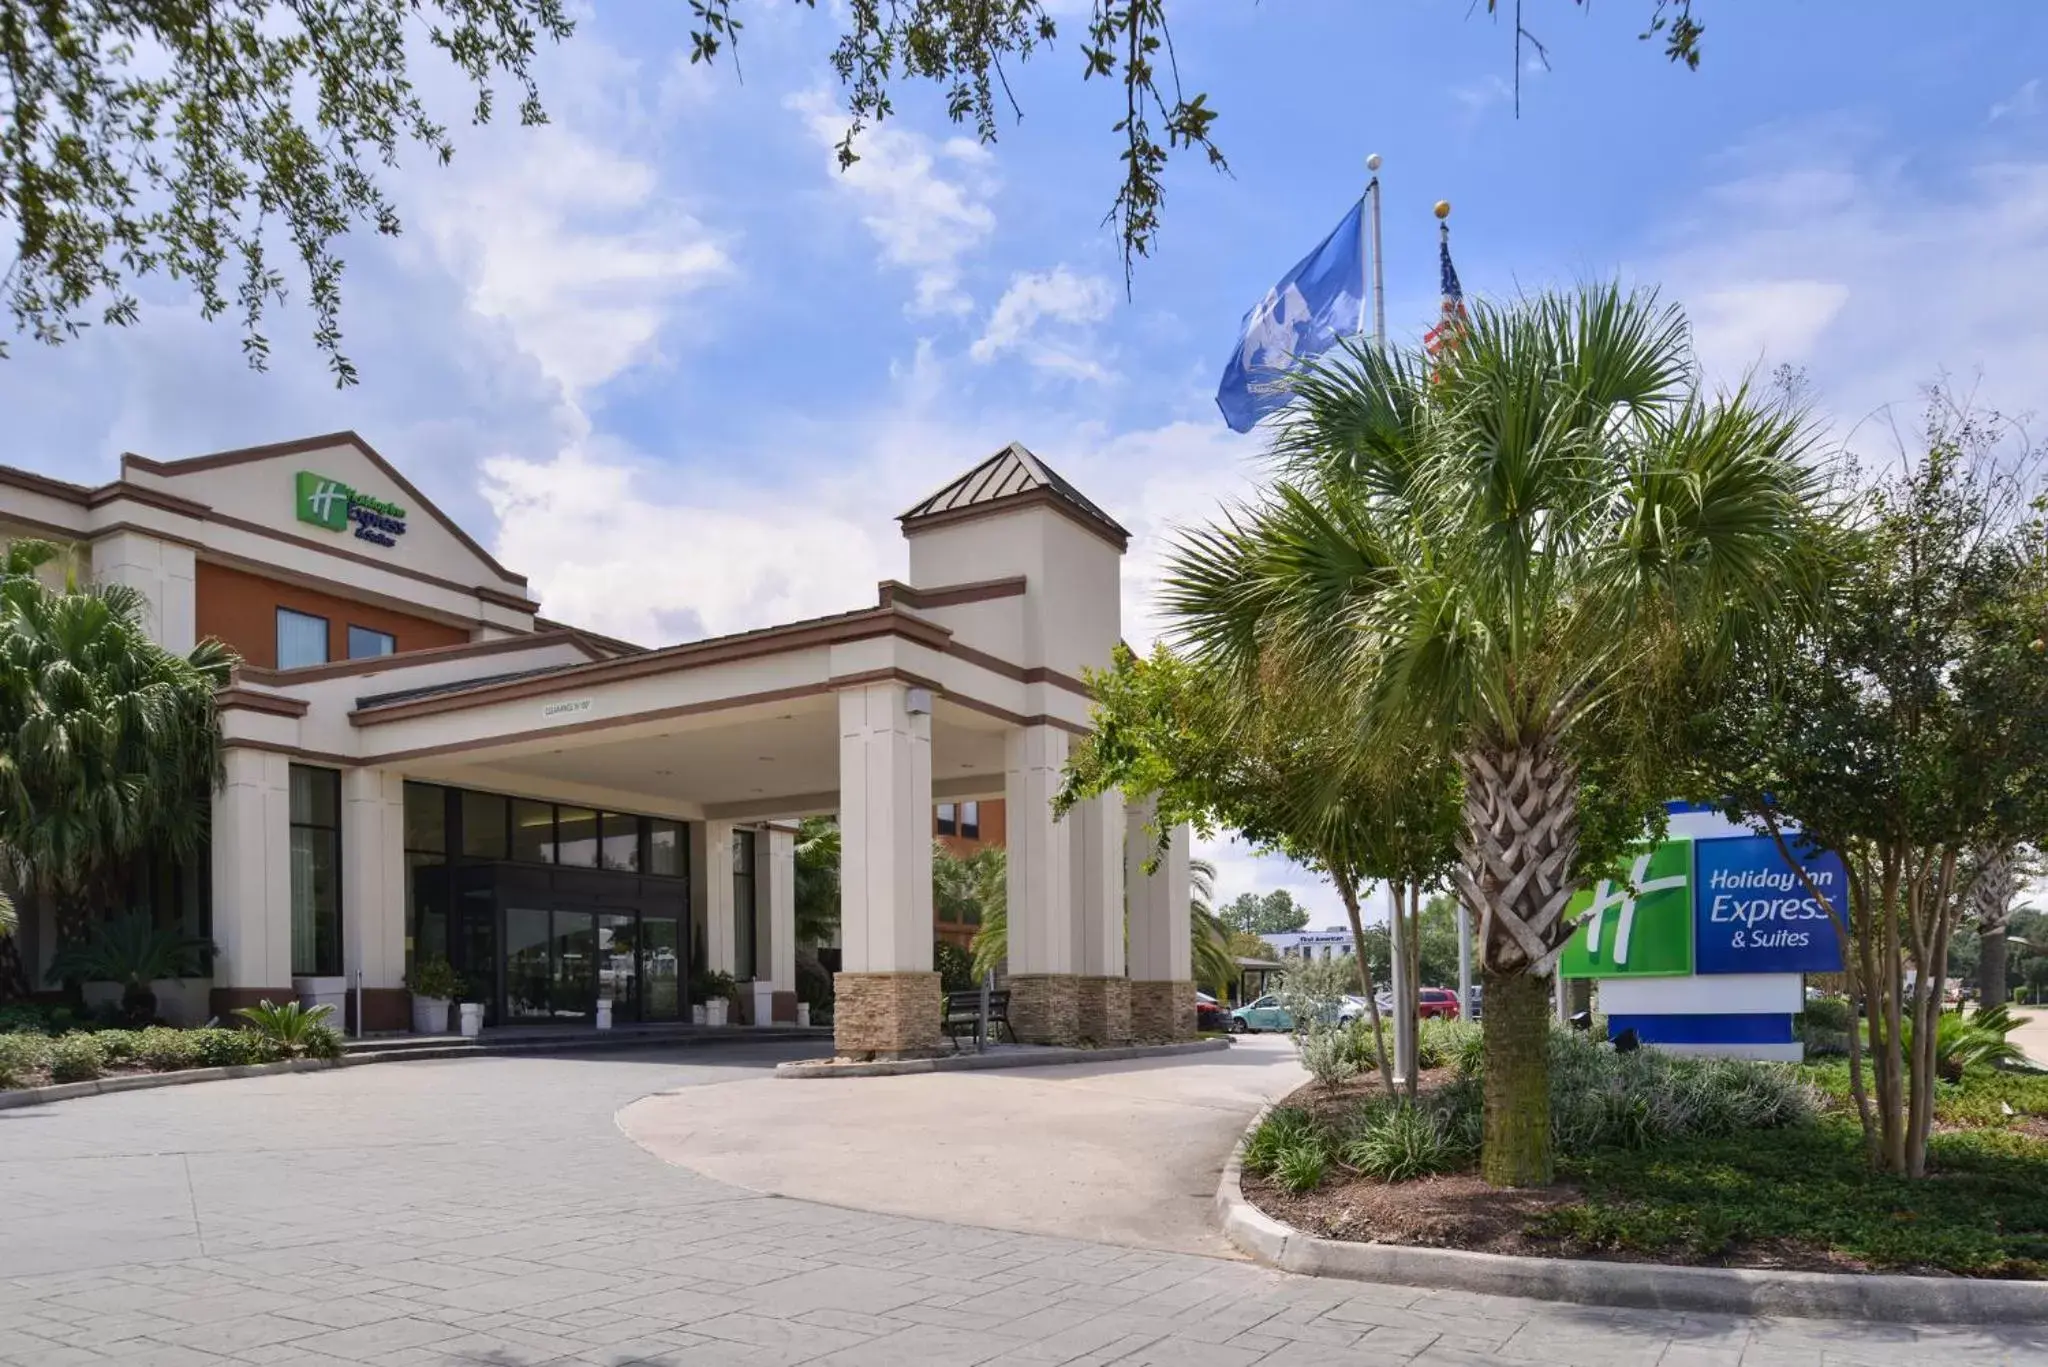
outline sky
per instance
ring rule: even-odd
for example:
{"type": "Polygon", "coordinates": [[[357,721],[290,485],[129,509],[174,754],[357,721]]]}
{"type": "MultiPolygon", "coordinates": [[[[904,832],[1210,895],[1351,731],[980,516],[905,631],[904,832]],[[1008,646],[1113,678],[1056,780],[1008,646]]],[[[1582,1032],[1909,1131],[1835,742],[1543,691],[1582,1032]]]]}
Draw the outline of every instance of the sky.
{"type": "MultiPolygon", "coordinates": [[[[457,136],[450,167],[416,155],[386,178],[405,230],[349,239],[342,327],[361,385],[335,390],[301,311],[273,319],[271,370],[248,371],[233,322],[204,323],[175,283],[146,285],[142,322],[49,349],[18,339],[0,368],[0,461],[88,483],[114,477],[123,450],[167,459],[352,427],[534,586],[549,616],[653,646],[852,608],[906,564],[893,516],[1009,440],[1021,440],[1132,530],[1122,609],[1126,637],[1141,646],[1167,629],[1150,605],[1173,535],[1258,487],[1261,440],[1225,429],[1213,393],[1245,311],[1349,209],[1373,151],[1384,156],[1388,330],[1413,341],[1436,310],[1435,200],[1452,201],[1453,251],[1468,294],[1495,296],[1610,277],[1659,289],[1689,310],[1702,363],[1719,384],[1790,363],[1838,436],[1881,455],[1916,424],[1922,386],[1942,377],[2011,415],[2039,412],[2048,371],[2048,8],[2021,0],[1939,8],[1920,3],[1705,4],[1704,63],[1688,73],[1638,37],[1651,0],[1527,6],[1549,68],[1525,58],[1517,117],[1513,33],[1466,0],[1368,6],[1352,0],[1174,0],[1168,7],[1184,85],[1208,93],[1229,174],[1184,157],[1170,169],[1157,251],[1126,280],[1105,215],[1116,189],[1120,87],[1080,80],[1083,0],[1052,0],[1066,24],[1056,47],[1010,74],[1023,113],[988,147],[948,122],[931,91],[906,90],[851,172],[836,168],[841,96],[828,61],[844,1],[742,0],[741,65],[689,66],[684,6],[609,0],[537,63],[549,125],[468,127],[462,86],[421,54],[415,72],[457,136]]],[[[1335,896],[1306,871],[1218,838],[1219,896],[1286,886],[1324,925],[1342,919],[1335,896]]]]}

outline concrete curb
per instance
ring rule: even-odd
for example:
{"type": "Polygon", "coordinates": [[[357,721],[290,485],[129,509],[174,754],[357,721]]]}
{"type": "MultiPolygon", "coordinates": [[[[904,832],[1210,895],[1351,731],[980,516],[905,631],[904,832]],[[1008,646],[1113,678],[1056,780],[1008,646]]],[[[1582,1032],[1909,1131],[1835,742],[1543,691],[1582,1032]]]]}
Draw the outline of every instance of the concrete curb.
{"type": "Polygon", "coordinates": [[[33,1088],[0,1091],[0,1111],[89,1096],[185,1085],[212,1081],[331,1069],[340,1065],[338,1060],[294,1059],[263,1064],[214,1067],[156,1073],[121,1074],[92,1080],[33,1088]]]}
{"type": "Polygon", "coordinates": [[[1472,1251],[1340,1241],[1308,1235],[1255,1209],[1241,1193],[1242,1158],[1246,1142],[1272,1108],[1269,1104],[1245,1130],[1225,1166],[1216,1194],[1217,1217],[1227,1240],[1257,1261],[1297,1274],[1628,1308],[1929,1324],[2048,1323],[2048,1283],[1950,1277],[1849,1274],[1683,1266],[1490,1254],[1472,1251]]]}
{"type": "Polygon", "coordinates": [[[1229,1049],[1230,1041],[1219,1039],[1099,1049],[1047,1047],[1031,1053],[959,1054],[934,1058],[861,1063],[841,1063],[825,1061],[799,1061],[777,1064],[775,1077],[802,1079],[880,1077],[945,1072],[1062,1065],[1164,1057],[1229,1049]]]}
{"type": "Polygon", "coordinates": [[[647,1036],[628,1034],[612,1039],[591,1038],[473,1043],[452,1036],[450,1044],[379,1049],[373,1046],[346,1050],[337,1062],[342,1066],[526,1054],[618,1051],[635,1049],[690,1048],[713,1045],[773,1043],[832,1038],[830,1028],[760,1027],[730,1027],[705,1035],[675,1036],[647,1036]]]}

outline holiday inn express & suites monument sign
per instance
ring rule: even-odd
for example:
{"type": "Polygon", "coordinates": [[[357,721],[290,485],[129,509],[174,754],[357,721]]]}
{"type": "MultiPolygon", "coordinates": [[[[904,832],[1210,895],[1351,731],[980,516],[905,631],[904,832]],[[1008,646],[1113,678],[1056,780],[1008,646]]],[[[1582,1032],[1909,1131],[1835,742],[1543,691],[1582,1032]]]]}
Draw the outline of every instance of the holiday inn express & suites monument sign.
{"type": "Polygon", "coordinates": [[[1838,907],[1846,905],[1846,873],[1838,856],[1827,852],[1800,852],[1805,877],[1787,861],[1774,840],[1727,821],[1712,811],[1681,807],[1670,814],[1671,836],[1572,898],[1567,915],[1583,919],[1558,964],[1565,979],[1597,979],[1611,1034],[1633,1029],[1641,1041],[1685,1051],[1776,1058],[1800,1057],[1791,1019],[1803,1008],[1803,974],[1842,971],[1840,947],[1827,909],[1817,901],[1808,880],[1838,907]]]}

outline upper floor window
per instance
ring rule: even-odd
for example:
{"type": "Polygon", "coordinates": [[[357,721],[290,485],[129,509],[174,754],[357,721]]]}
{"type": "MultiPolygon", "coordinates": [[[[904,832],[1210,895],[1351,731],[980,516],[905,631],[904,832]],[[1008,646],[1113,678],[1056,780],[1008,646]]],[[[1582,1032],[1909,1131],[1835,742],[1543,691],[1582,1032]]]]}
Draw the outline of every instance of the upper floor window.
{"type": "Polygon", "coordinates": [[[396,653],[396,642],[394,634],[350,624],[347,629],[347,647],[349,659],[360,659],[391,655],[396,653]]]}
{"type": "Polygon", "coordinates": [[[942,803],[937,805],[936,814],[936,834],[943,836],[959,835],[957,807],[952,803],[942,803]]]}
{"type": "Polygon", "coordinates": [[[288,669],[327,663],[329,659],[329,624],[326,618],[281,607],[276,612],[277,631],[276,662],[278,669],[288,669]]]}

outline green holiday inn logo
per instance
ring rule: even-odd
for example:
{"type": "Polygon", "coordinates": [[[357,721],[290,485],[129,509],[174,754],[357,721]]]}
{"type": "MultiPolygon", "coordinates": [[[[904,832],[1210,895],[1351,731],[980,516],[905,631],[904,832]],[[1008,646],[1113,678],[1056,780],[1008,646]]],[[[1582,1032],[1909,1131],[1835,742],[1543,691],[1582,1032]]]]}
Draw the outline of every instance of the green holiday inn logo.
{"type": "Polygon", "coordinates": [[[1559,961],[1559,971],[1565,978],[1688,975],[1693,969],[1692,893],[1693,849],[1690,839],[1673,839],[1637,855],[1571,899],[1565,915],[1572,920],[1583,918],[1559,961]]]}
{"type": "Polygon", "coordinates": [[[389,547],[396,544],[394,538],[405,531],[406,510],[402,506],[362,494],[340,480],[308,471],[296,473],[296,513],[298,520],[331,531],[346,531],[353,522],[356,538],[389,547]]]}

